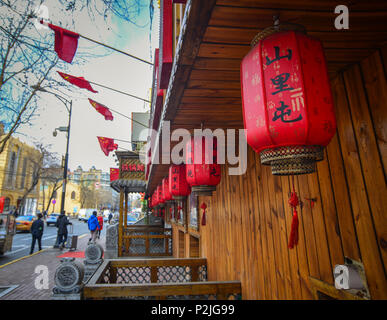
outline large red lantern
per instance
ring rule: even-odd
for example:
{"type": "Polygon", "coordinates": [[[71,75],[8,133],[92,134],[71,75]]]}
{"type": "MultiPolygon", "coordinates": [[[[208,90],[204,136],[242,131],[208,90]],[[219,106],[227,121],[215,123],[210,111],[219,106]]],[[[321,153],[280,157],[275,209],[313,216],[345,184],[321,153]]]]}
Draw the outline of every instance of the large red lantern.
{"type": "Polygon", "coordinates": [[[180,200],[182,200],[191,193],[191,188],[188,183],[186,179],[186,165],[182,164],[183,165],[171,165],[169,169],[169,190],[171,194],[173,199],[180,200]]]}
{"type": "Polygon", "coordinates": [[[310,173],[315,171],[315,162],[323,159],[323,147],[329,143],[336,130],[336,124],[330,86],[323,49],[320,41],[298,31],[281,31],[273,29],[274,33],[268,34],[263,32],[257,37],[258,42],[244,58],[241,65],[241,80],[243,103],[244,126],[247,131],[247,142],[261,157],[262,164],[271,165],[273,174],[284,175],[310,173]]]}
{"type": "Polygon", "coordinates": [[[212,195],[212,191],[216,191],[216,186],[220,183],[221,177],[221,171],[220,164],[217,164],[217,141],[216,137],[210,139],[213,141],[212,146],[205,143],[206,138],[201,136],[197,137],[192,137],[189,143],[187,143],[186,150],[186,175],[188,184],[191,186],[193,192],[202,195],[212,195]]]}

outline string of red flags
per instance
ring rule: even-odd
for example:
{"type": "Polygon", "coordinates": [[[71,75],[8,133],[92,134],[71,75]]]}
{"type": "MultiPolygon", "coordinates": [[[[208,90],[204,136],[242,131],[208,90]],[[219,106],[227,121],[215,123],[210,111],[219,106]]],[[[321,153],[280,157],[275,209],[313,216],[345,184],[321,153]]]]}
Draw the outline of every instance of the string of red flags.
{"type": "Polygon", "coordinates": [[[134,98],[142,100],[149,103],[151,101],[136,96],[116,89],[87,80],[83,77],[78,77],[61,72],[57,71],[60,76],[65,80],[72,84],[77,86],[80,88],[86,89],[94,93],[98,93],[98,91],[95,91],[91,86],[91,84],[93,84],[119,93],[127,95],[134,98]]]}
{"type": "Polygon", "coordinates": [[[57,71],[58,73],[63,79],[76,86],[83,89],[86,89],[94,93],[98,93],[98,91],[95,91],[91,86],[90,82],[85,79],[83,78],[85,77],[78,77],[74,76],[64,73],[57,71]]]}
{"type": "Polygon", "coordinates": [[[108,45],[92,39],[75,32],[68,30],[41,20],[40,19],[40,23],[47,26],[55,32],[55,50],[57,53],[59,58],[71,64],[77,49],[78,43],[78,38],[81,37],[85,39],[108,48],[117,52],[121,53],[145,63],[153,66],[153,63],[137,57],[128,53],[115,48],[108,45]]]}
{"type": "Polygon", "coordinates": [[[71,63],[77,50],[79,34],[73,32],[51,24],[49,23],[45,23],[44,24],[42,20],[41,23],[46,25],[55,32],[55,44],[54,49],[57,54],[59,58],[69,63],[71,63]]]}
{"type": "Polygon", "coordinates": [[[101,137],[99,136],[97,137],[102,151],[103,151],[106,156],[108,156],[111,151],[117,150],[118,146],[118,145],[114,143],[114,139],[105,137],[101,137]]]}
{"type": "Polygon", "coordinates": [[[113,116],[111,112],[108,107],[104,106],[104,105],[97,102],[89,98],[88,99],[90,103],[96,110],[98,112],[104,116],[105,120],[113,120],[113,116]]]}

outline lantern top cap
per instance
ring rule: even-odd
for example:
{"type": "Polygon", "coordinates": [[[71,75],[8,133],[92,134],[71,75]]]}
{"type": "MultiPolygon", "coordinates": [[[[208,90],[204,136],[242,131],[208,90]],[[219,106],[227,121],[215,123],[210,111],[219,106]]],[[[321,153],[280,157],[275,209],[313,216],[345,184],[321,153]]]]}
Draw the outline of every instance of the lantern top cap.
{"type": "Polygon", "coordinates": [[[300,32],[306,34],[306,28],[302,25],[289,22],[280,22],[279,20],[279,16],[275,16],[273,17],[274,21],[274,25],[266,28],[264,29],[255,36],[251,43],[251,47],[252,47],[256,46],[259,42],[260,41],[273,34],[278,32],[287,31],[295,31],[300,32]]]}

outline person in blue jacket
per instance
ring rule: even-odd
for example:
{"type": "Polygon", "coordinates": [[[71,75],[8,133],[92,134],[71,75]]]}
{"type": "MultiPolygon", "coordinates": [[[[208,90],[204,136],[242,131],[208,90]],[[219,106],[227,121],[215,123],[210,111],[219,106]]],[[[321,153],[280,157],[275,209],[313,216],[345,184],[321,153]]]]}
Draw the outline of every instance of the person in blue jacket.
{"type": "Polygon", "coordinates": [[[90,236],[89,242],[91,241],[95,242],[97,238],[99,226],[99,224],[96,211],[93,211],[93,213],[88,220],[88,227],[90,231],[91,237],[90,236]]]}

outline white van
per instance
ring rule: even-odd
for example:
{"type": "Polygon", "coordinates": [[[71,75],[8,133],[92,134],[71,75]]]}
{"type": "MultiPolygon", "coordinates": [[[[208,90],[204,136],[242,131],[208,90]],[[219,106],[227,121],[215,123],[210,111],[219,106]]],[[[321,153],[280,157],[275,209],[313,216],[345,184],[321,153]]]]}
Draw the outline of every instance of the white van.
{"type": "Polygon", "coordinates": [[[88,208],[86,209],[80,209],[78,216],[78,220],[81,221],[87,222],[91,215],[92,215],[93,211],[99,211],[96,209],[88,208]]]}

